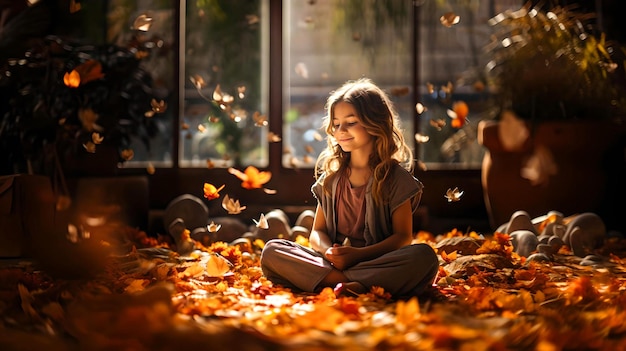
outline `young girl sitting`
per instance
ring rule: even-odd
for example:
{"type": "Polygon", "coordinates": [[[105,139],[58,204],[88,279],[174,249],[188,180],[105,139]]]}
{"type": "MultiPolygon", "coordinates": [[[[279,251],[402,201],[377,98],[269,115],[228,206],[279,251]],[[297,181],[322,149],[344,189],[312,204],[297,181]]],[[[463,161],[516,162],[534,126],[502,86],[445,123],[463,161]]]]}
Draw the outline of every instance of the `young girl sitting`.
{"type": "Polygon", "coordinates": [[[368,292],[371,287],[377,286],[396,297],[418,295],[432,285],[438,271],[438,259],[433,249],[428,244],[413,244],[412,216],[420,201],[423,185],[411,174],[413,161],[411,152],[398,125],[398,116],[387,94],[370,80],[365,78],[354,81],[349,81],[331,94],[326,103],[327,114],[323,125],[328,136],[328,147],[320,154],[315,167],[316,180],[311,189],[318,202],[309,239],[311,248],[287,240],[274,239],[267,242],[261,255],[261,265],[264,275],[275,284],[307,292],[318,292],[327,287],[334,287],[336,295],[354,295],[368,292]]]}

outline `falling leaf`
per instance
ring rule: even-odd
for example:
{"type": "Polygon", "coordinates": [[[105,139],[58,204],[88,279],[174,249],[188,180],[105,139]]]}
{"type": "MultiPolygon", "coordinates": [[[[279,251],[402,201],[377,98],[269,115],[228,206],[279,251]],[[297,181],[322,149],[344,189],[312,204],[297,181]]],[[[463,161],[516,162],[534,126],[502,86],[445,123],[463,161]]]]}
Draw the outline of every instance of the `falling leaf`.
{"type": "Polygon", "coordinates": [[[257,228],[263,229],[267,229],[269,228],[269,224],[264,215],[265,214],[261,214],[259,220],[253,219],[257,228]]]}
{"type": "Polygon", "coordinates": [[[422,103],[417,103],[415,107],[416,108],[416,112],[420,115],[428,110],[422,103]]]}
{"type": "Polygon", "coordinates": [[[430,125],[435,128],[439,131],[443,130],[442,129],[446,124],[446,122],[442,119],[433,119],[429,120],[430,125]]]}
{"type": "Polygon", "coordinates": [[[226,186],[224,185],[223,185],[218,188],[216,187],[212,184],[208,183],[204,183],[203,192],[204,193],[204,197],[210,200],[216,199],[220,197],[220,196],[219,192],[226,186]]]}
{"type": "Polygon", "coordinates": [[[95,132],[93,133],[92,134],[92,142],[97,145],[103,143],[101,142],[105,139],[99,133],[95,132]]]}
{"type": "Polygon", "coordinates": [[[91,81],[97,80],[102,78],[105,76],[102,72],[102,66],[100,62],[96,60],[89,60],[77,66],[71,71],[65,73],[64,78],[64,84],[71,88],[76,88],[91,81]]]}
{"type": "Polygon", "coordinates": [[[211,159],[207,159],[206,162],[207,168],[211,169],[215,167],[215,165],[213,161],[211,159]]]}
{"type": "Polygon", "coordinates": [[[534,149],[532,154],[525,163],[521,169],[520,173],[522,177],[530,181],[531,185],[547,184],[549,180],[550,176],[554,175],[558,173],[558,167],[555,162],[551,152],[548,148],[542,145],[538,145],[534,149]]]}
{"type": "Polygon", "coordinates": [[[81,3],[76,1],[77,0],[70,0],[69,11],[71,13],[75,13],[81,10],[81,3]]]}
{"type": "Polygon", "coordinates": [[[421,160],[416,160],[417,165],[418,169],[422,170],[423,171],[427,171],[428,169],[425,163],[421,160]]]}
{"type": "Polygon", "coordinates": [[[506,110],[501,113],[501,117],[498,126],[498,138],[504,149],[508,151],[517,151],[522,149],[529,138],[530,133],[525,121],[520,118],[514,113],[508,110],[506,110]]]}
{"type": "Polygon", "coordinates": [[[215,89],[212,96],[214,101],[223,104],[222,108],[225,109],[227,105],[228,105],[234,101],[234,100],[233,96],[223,92],[220,85],[218,84],[215,89]]]}
{"type": "Polygon", "coordinates": [[[166,111],[167,105],[164,100],[157,101],[157,100],[153,98],[151,101],[151,105],[152,109],[155,113],[162,113],[166,111]]]}
{"type": "Polygon", "coordinates": [[[459,23],[460,21],[460,16],[457,15],[453,12],[448,12],[446,13],[440,17],[440,20],[441,24],[448,28],[459,23]]]}
{"type": "Polygon", "coordinates": [[[134,155],[134,151],[131,149],[124,149],[123,151],[122,149],[120,156],[121,154],[122,159],[126,160],[124,161],[129,161],[133,159],[134,155]]]}
{"type": "Polygon", "coordinates": [[[229,173],[233,174],[242,181],[241,186],[246,189],[258,189],[262,188],[265,183],[269,182],[272,176],[271,172],[267,171],[259,171],[255,166],[249,166],[242,172],[232,167],[228,169],[229,173]]]}
{"type": "Polygon", "coordinates": [[[277,193],[277,190],[273,189],[263,188],[263,191],[267,194],[272,195],[277,193]]]}
{"type": "Polygon", "coordinates": [[[446,192],[445,196],[448,200],[448,202],[455,202],[460,201],[460,199],[464,192],[459,190],[457,186],[453,189],[449,188],[446,192]]]}
{"type": "Polygon", "coordinates": [[[343,240],[342,245],[343,246],[352,246],[349,237],[347,237],[343,240]]]}
{"type": "Polygon", "coordinates": [[[64,76],[64,84],[68,87],[73,88],[77,88],[80,84],[80,74],[75,70],[70,71],[72,72],[66,72],[64,76]]]}
{"type": "Polygon", "coordinates": [[[100,116],[90,108],[81,108],[78,112],[78,116],[80,121],[83,128],[84,129],[91,132],[95,130],[96,131],[101,131],[104,129],[96,123],[100,116]]]}
{"type": "Polygon", "coordinates": [[[305,79],[307,79],[309,78],[309,74],[308,69],[305,63],[301,62],[300,62],[296,64],[294,68],[296,74],[301,77],[305,79]]]}
{"type": "Polygon", "coordinates": [[[262,115],[257,111],[255,111],[253,115],[253,119],[255,123],[255,126],[262,127],[262,126],[266,126],[268,125],[267,116],[263,115],[262,115]]]}
{"type": "Polygon", "coordinates": [[[152,163],[153,162],[149,162],[146,168],[147,173],[151,175],[152,175],[156,172],[156,168],[155,167],[152,163]]]}
{"type": "Polygon", "coordinates": [[[324,138],[320,133],[316,131],[317,132],[314,132],[313,136],[314,140],[319,141],[323,141],[324,139],[324,138]]]}
{"type": "Polygon", "coordinates": [[[135,19],[131,28],[134,30],[145,32],[149,31],[153,21],[153,18],[149,16],[146,14],[142,14],[135,18],[135,19]]]}
{"type": "Polygon", "coordinates": [[[269,132],[267,136],[268,142],[280,142],[282,138],[273,132],[269,132]]]}
{"type": "Polygon", "coordinates": [[[238,214],[242,212],[242,211],[246,209],[246,206],[241,206],[239,202],[239,200],[235,200],[231,199],[228,195],[225,195],[223,200],[222,202],[222,206],[228,213],[229,214],[238,214]]]}
{"type": "Polygon", "coordinates": [[[408,95],[410,91],[410,89],[408,86],[405,86],[401,87],[395,87],[391,88],[390,92],[392,96],[402,97],[408,95]]]}
{"type": "Polygon", "coordinates": [[[450,118],[452,118],[451,126],[458,129],[463,127],[467,122],[467,116],[469,111],[468,106],[464,101],[458,101],[453,104],[452,110],[448,110],[448,114],[450,118]]]}
{"type": "Polygon", "coordinates": [[[214,233],[220,230],[222,225],[214,223],[214,221],[211,221],[211,222],[207,227],[208,232],[213,233],[214,233]]]}
{"type": "Polygon", "coordinates": [[[434,84],[430,83],[426,83],[427,92],[431,95],[435,93],[435,89],[434,84]]]}
{"type": "Polygon", "coordinates": [[[415,140],[419,143],[425,143],[429,141],[429,136],[420,134],[421,133],[416,133],[415,136],[415,140]]]}
{"type": "Polygon", "coordinates": [[[194,75],[190,77],[190,80],[195,87],[195,88],[199,90],[205,87],[206,85],[206,83],[203,77],[199,75],[194,75]]]}
{"type": "Polygon", "coordinates": [[[62,211],[67,210],[70,206],[72,202],[72,198],[66,195],[61,195],[57,197],[56,206],[56,210],[58,211],[62,211]]]}
{"type": "Polygon", "coordinates": [[[245,97],[246,87],[244,86],[238,86],[237,89],[239,99],[244,99],[245,97]]]}
{"type": "Polygon", "coordinates": [[[89,141],[89,142],[83,144],[84,149],[88,152],[91,153],[95,153],[96,151],[96,146],[93,142],[89,141]]]}
{"type": "Polygon", "coordinates": [[[73,224],[69,223],[67,227],[67,234],[66,236],[67,240],[73,243],[77,243],[79,239],[79,237],[78,228],[73,224]]]}

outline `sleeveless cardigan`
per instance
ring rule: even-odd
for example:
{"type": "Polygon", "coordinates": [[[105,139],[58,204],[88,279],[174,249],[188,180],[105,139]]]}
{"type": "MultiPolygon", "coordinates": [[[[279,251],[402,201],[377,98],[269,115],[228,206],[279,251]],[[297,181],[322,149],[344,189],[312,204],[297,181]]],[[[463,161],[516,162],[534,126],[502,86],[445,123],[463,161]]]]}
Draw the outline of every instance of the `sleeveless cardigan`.
{"type": "MultiPolygon", "coordinates": [[[[365,197],[366,207],[365,224],[364,233],[365,245],[370,245],[381,241],[393,234],[392,219],[392,212],[409,198],[411,201],[412,213],[416,210],[420,202],[423,189],[423,184],[409,172],[397,163],[390,171],[390,177],[385,183],[384,191],[388,198],[380,207],[376,208],[371,192],[373,180],[371,176],[367,185],[365,197]]],[[[335,177],[333,181],[331,194],[326,194],[322,186],[326,175],[321,175],[311,188],[313,194],[324,212],[327,233],[332,242],[335,243],[337,238],[336,223],[336,204],[335,199],[339,177],[335,177]]]]}

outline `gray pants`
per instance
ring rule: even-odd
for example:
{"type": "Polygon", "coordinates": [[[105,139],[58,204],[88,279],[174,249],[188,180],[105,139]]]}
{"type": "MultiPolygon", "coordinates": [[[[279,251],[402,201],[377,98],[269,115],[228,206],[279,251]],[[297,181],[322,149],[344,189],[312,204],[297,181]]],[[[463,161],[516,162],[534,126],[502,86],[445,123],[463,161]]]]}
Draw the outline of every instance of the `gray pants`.
{"type": "MultiPolygon", "coordinates": [[[[433,283],[438,271],[439,261],[433,249],[428,244],[413,244],[388,253],[377,258],[359,263],[342,272],[351,281],[359,282],[366,287],[379,286],[394,296],[403,296],[418,295],[433,283]]],[[[318,284],[334,268],[321,254],[309,248],[288,240],[280,239],[273,239],[266,243],[261,256],[261,265],[264,275],[275,284],[308,292],[314,292],[319,291],[318,284]]]]}

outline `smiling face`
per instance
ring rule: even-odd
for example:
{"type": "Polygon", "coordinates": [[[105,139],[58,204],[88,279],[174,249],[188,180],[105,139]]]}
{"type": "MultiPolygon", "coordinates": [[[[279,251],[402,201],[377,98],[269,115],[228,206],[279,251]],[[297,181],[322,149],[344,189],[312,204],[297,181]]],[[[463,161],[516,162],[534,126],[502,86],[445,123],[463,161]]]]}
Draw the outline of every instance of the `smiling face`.
{"type": "Polygon", "coordinates": [[[358,116],[357,112],[352,104],[345,102],[339,102],[333,107],[332,122],[333,136],[344,152],[362,151],[368,154],[372,152],[373,148],[373,138],[366,130],[358,116]]]}

